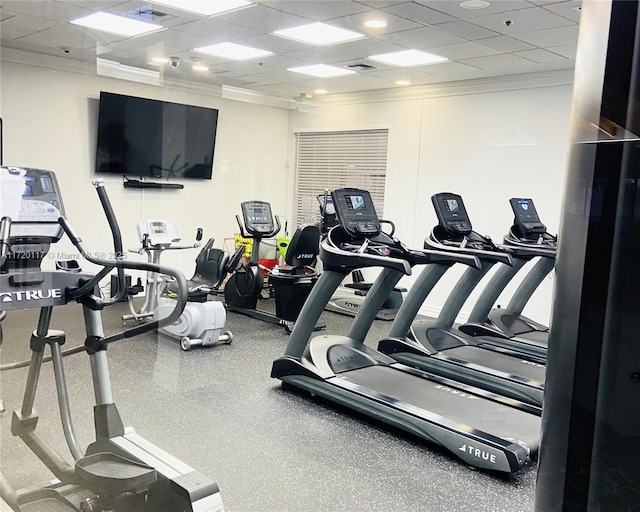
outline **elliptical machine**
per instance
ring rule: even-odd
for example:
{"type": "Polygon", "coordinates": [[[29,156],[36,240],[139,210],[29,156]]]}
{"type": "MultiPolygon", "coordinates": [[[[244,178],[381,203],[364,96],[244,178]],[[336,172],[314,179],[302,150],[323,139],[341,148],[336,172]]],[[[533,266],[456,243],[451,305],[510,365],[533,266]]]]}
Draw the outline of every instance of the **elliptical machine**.
{"type": "MultiPolygon", "coordinates": [[[[221,343],[230,344],[234,338],[230,331],[222,331],[226,322],[226,310],[220,301],[206,301],[206,295],[215,292],[229,269],[229,259],[216,260],[208,256],[213,249],[213,239],[209,241],[196,260],[196,274],[188,283],[189,291],[189,298],[183,313],[177,322],[160,328],[159,332],[179,341],[182,349],[188,351],[194,346],[213,346],[221,343]],[[214,272],[218,276],[207,284],[203,280],[195,281],[196,276],[201,275],[205,272],[201,267],[212,264],[215,266],[214,272]]],[[[171,221],[161,220],[146,220],[138,223],[137,230],[142,247],[134,253],[145,254],[150,263],[159,264],[162,253],[166,250],[181,250],[199,247],[202,236],[202,230],[198,229],[195,244],[188,246],[173,245],[181,241],[181,237],[177,224],[171,221]]],[[[123,320],[147,321],[151,319],[156,320],[164,317],[175,306],[175,299],[168,296],[167,292],[175,292],[172,283],[161,280],[156,272],[148,272],[146,277],[147,291],[142,307],[136,312],[132,294],[127,295],[131,313],[123,316],[123,320]]],[[[236,254],[233,258],[237,265],[240,255],[236,254]]],[[[141,289],[140,285],[131,288],[141,289]]]]}
{"type": "Polygon", "coordinates": [[[0,167],[0,187],[3,193],[0,209],[0,292],[0,312],[39,307],[40,313],[37,328],[31,336],[30,346],[32,353],[22,406],[12,414],[11,434],[21,438],[57,478],[43,488],[15,490],[0,470],[0,498],[10,505],[14,511],[25,512],[52,510],[59,512],[111,511],[116,512],[222,512],[223,506],[217,484],[124,426],[113,399],[108,370],[107,349],[110,343],[132,337],[171,323],[179,318],[185,305],[188,292],[186,279],[180,272],[157,264],[129,261],[123,258],[122,240],[118,224],[101,179],[94,183],[111,230],[115,259],[102,259],[93,256],[72,229],[64,215],[64,209],[55,174],[49,171],[14,167],[0,167]],[[95,397],[94,418],[96,440],[84,451],[75,438],[61,348],[65,341],[65,332],[50,329],[53,308],[71,303],[82,303],[86,335],[84,347],[89,356],[95,397]],[[155,272],[174,277],[179,290],[174,309],[166,317],[108,336],[104,335],[100,310],[123,299],[125,292],[125,269],[155,272]],[[67,443],[74,462],[70,465],[36,430],[38,418],[34,405],[46,344],[51,351],[62,425],[67,443]],[[85,259],[102,268],[96,275],[61,270],[45,271],[40,268],[51,244],[60,241],[64,232],[85,259]],[[99,282],[115,269],[117,273],[117,292],[108,301],[100,296],[99,282]]]}

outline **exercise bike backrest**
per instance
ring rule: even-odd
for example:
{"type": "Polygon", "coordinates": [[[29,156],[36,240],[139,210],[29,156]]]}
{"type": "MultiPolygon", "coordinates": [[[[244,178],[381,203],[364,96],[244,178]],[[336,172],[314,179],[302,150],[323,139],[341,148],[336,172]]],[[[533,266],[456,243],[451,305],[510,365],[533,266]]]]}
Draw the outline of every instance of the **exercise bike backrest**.
{"type": "Polygon", "coordinates": [[[185,276],[179,271],[158,265],[127,260],[123,256],[121,232],[102,180],[94,180],[94,185],[109,225],[113,241],[113,259],[95,257],[95,252],[87,251],[82,241],[74,232],[65,216],[61,195],[54,173],[50,171],[18,167],[0,167],[0,189],[2,193],[0,208],[1,259],[2,263],[0,277],[3,299],[0,303],[0,310],[39,308],[66,304],[73,301],[81,302],[87,309],[98,310],[118,302],[125,294],[125,269],[153,271],[174,277],[178,284],[178,299],[174,308],[168,316],[160,320],[132,328],[100,340],[104,344],[140,334],[174,322],[180,317],[187,300],[187,285],[185,276]],[[62,270],[42,271],[41,264],[49,249],[50,244],[57,242],[66,234],[85,260],[103,268],[96,274],[90,275],[62,270]],[[117,292],[109,299],[101,298],[98,283],[115,269],[117,273],[117,292]]]}

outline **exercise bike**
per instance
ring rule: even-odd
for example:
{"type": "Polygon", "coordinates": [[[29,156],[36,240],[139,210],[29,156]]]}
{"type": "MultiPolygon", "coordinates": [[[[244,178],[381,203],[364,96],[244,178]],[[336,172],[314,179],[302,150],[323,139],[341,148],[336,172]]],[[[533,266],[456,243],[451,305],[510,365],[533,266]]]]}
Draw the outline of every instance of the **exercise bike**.
{"type": "Polygon", "coordinates": [[[186,278],[179,271],[153,263],[124,260],[120,230],[102,181],[97,179],[94,184],[111,230],[115,259],[102,259],[87,250],[66,219],[60,192],[54,172],[14,167],[0,167],[0,188],[4,192],[0,206],[0,312],[40,308],[38,324],[30,339],[31,357],[22,406],[12,414],[11,431],[14,436],[20,437],[56,477],[43,488],[15,489],[0,470],[0,500],[18,512],[85,512],[89,511],[136,512],[222,512],[223,504],[217,484],[124,426],[113,399],[108,370],[107,351],[109,344],[166,326],[181,317],[188,295],[186,278]],[[65,339],[65,332],[50,329],[53,308],[73,302],[82,303],[86,338],[82,352],[88,353],[96,404],[94,409],[95,441],[83,450],[75,437],[65,376],[62,349],[65,339]],[[125,270],[147,271],[171,276],[177,282],[178,292],[173,309],[167,316],[105,337],[100,310],[122,300],[125,293],[125,270]],[[68,447],[74,460],[70,463],[53,449],[50,443],[35,430],[39,418],[33,408],[46,345],[50,347],[62,425],[68,447]],[[64,232],[83,257],[101,268],[96,275],[64,270],[44,271],[41,265],[51,246],[62,238],[64,232]],[[99,282],[116,269],[116,294],[108,300],[101,297],[99,282]]]}
{"type": "MultiPolygon", "coordinates": [[[[318,278],[314,265],[319,251],[320,232],[317,226],[302,226],[297,229],[287,247],[285,261],[289,268],[273,268],[267,275],[276,299],[276,314],[258,309],[257,305],[264,287],[264,280],[259,262],[260,245],[263,239],[274,237],[281,229],[279,218],[272,215],[270,203],[262,201],[248,201],[241,203],[243,219],[236,215],[241,237],[253,239],[250,261],[246,264],[234,267],[235,271],[224,286],[224,298],[228,310],[249,316],[253,318],[284,326],[287,333],[291,332],[302,306],[318,278]]],[[[318,321],[314,330],[322,329],[327,325],[322,321],[318,321]]]]}
{"type": "MultiPolygon", "coordinates": [[[[216,293],[228,271],[236,266],[242,254],[236,253],[230,262],[227,254],[213,247],[213,239],[210,239],[196,259],[196,272],[188,283],[189,295],[187,304],[178,321],[160,328],[159,332],[179,341],[182,349],[188,351],[194,346],[211,346],[223,343],[230,344],[234,338],[230,331],[222,331],[226,322],[226,311],[221,301],[207,301],[207,295],[216,293]]],[[[162,253],[167,250],[181,250],[199,247],[203,232],[199,228],[193,245],[174,245],[181,241],[181,235],[175,222],[163,220],[146,220],[138,223],[137,230],[141,248],[129,251],[147,255],[148,262],[156,264],[160,263],[162,253]]],[[[142,289],[141,283],[129,288],[128,298],[130,313],[122,317],[125,321],[130,320],[145,321],[162,319],[174,306],[175,285],[170,281],[162,280],[156,272],[148,272],[146,278],[147,290],[144,302],[141,308],[136,311],[133,296],[142,289]]]]}

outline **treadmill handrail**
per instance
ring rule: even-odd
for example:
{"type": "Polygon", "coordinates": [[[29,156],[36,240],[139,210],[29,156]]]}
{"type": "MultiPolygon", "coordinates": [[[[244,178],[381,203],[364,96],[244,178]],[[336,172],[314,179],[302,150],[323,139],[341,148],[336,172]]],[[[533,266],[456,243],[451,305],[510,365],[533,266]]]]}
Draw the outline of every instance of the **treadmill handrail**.
{"type": "Polygon", "coordinates": [[[508,241],[510,242],[502,246],[510,250],[511,255],[515,258],[522,259],[530,259],[534,257],[542,257],[556,259],[556,250],[549,248],[549,246],[521,244],[516,245],[517,242],[508,241]]]}
{"type": "Polygon", "coordinates": [[[466,247],[462,247],[455,245],[448,245],[441,242],[435,237],[433,232],[425,239],[424,243],[425,249],[432,249],[447,252],[477,256],[481,260],[479,261],[496,262],[506,264],[510,266],[513,265],[513,259],[510,253],[512,248],[508,247],[500,247],[501,251],[495,251],[479,250],[466,247]]]}
{"type": "Polygon", "coordinates": [[[414,264],[418,265],[425,264],[446,264],[448,263],[452,265],[456,263],[464,264],[479,270],[482,268],[482,264],[480,260],[477,256],[464,254],[458,254],[437,250],[429,249],[417,250],[411,249],[410,252],[414,258],[414,264]]]}
{"type": "Polygon", "coordinates": [[[406,260],[387,256],[382,256],[361,252],[357,253],[341,249],[333,243],[331,234],[340,226],[337,226],[331,229],[326,239],[322,241],[320,249],[319,257],[326,269],[340,270],[348,272],[357,268],[374,267],[378,266],[398,271],[406,275],[412,275],[411,265],[406,260]],[[325,261],[328,255],[335,260],[331,263],[325,261]]]}

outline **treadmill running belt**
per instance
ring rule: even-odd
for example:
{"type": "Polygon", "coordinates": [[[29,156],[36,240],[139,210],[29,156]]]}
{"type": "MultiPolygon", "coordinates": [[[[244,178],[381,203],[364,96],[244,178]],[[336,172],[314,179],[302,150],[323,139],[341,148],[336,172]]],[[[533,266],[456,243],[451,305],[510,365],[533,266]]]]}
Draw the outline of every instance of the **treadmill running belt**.
{"type": "Polygon", "coordinates": [[[484,398],[443,385],[425,378],[421,378],[390,367],[380,366],[369,366],[340,374],[329,380],[335,384],[351,388],[349,384],[364,388],[363,392],[369,395],[376,395],[383,401],[392,402],[400,409],[404,403],[410,413],[412,407],[421,409],[424,416],[426,411],[449,420],[454,423],[463,424],[505,439],[517,439],[526,443],[533,452],[537,451],[540,437],[540,418],[536,416],[484,398]]]}
{"type": "Polygon", "coordinates": [[[445,350],[431,356],[439,359],[455,361],[477,365],[502,372],[508,375],[520,377],[535,381],[541,386],[544,384],[545,368],[541,365],[529,362],[515,356],[508,355],[474,346],[462,346],[445,350]]]}

